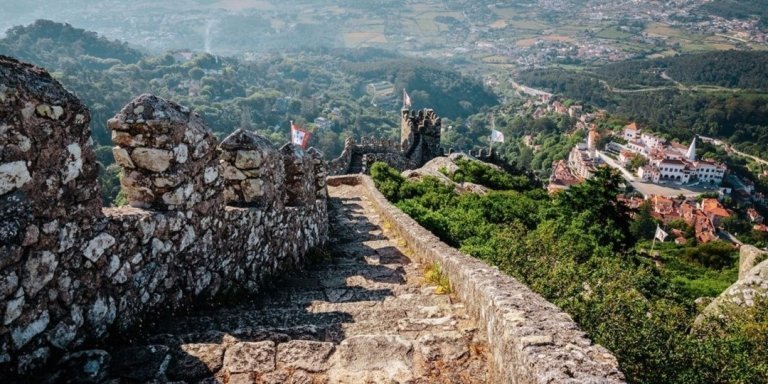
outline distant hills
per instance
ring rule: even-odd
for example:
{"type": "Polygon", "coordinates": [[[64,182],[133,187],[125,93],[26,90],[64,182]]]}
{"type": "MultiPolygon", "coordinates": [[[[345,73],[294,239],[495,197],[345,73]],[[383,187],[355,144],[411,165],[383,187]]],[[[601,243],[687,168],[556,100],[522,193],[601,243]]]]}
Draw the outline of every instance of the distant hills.
{"type": "Polygon", "coordinates": [[[106,66],[110,64],[125,63],[135,63],[145,56],[136,49],[129,47],[127,43],[110,40],[100,36],[96,33],[77,28],[67,24],[58,23],[48,20],[38,20],[29,26],[17,26],[8,30],[4,39],[0,40],[0,52],[8,52],[22,60],[32,62],[38,65],[49,68],[56,68],[62,65],[62,59],[67,58],[77,59],[83,64],[90,67],[106,66]]]}
{"type": "Polygon", "coordinates": [[[768,51],[715,51],[705,53],[684,55],[654,60],[631,61],[603,66],[595,71],[598,75],[618,88],[669,85],[669,80],[661,76],[663,75],[686,85],[707,85],[748,90],[768,91],[768,51]]]}
{"type": "Polygon", "coordinates": [[[568,71],[555,68],[541,69],[523,72],[521,78],[531,81],[536,85],[561,91],[565,91],[566,78],[586,78],[605,82],[612,88],[631,90],[660,87],[674,88],[677,82],[687,86],[711,86],[753,91],[768,92],[768,51],[715,51],[651,60],[637,60],[615,63],[582,71],[568,71]]]}
{"type": "Polygon", "coordinates": [[[732,18],[743,19],[758,18],[762,27],[768,27],[768,0],[715,0],[704,4],[698,9],[715,16],[719,16],[725,18],[732,18]]]}
{"type": "MultiPolygon", "coordinates": [[[[430,59],[414,59],[378,49],[341,49],[321,48],[283,53],[255,55],[245,60],[183,50],[159,55],[147,55],[123,42],[109,40],[94,33],[65,24],[41,19],[30,25],[13,27],[0,42],[0,54],[13,56],[48,69],[69,89],[77,94],[92,111],[94,137],[99,145],[111,145],[111,140],[104,123],[132,98],[142,93],[149,92],[192,107],[202,114],[215,133],[222,137],[240,127],[255,129],[279,143],[288,140],[288,120],[294,120],[306,126],[319,116],[332,120],[332,128],[316,132],[310,144],[319,147],[329,158],[339,154],[345,137],[375,136],[393,137],[398,134],[402,89],[408,89],[415,108],[434,107],[440,115],[452,119],[469,116],[498,103],[498,97],[484,86],[481,79],[464,75],[450,67],[430,59]],[[366,86],[375,82],[387,82],[395,87],[385,99],[373,100],[366,86]]],[[[107,164],[112,162],[106,150],[102,160],[107,164]]]]}

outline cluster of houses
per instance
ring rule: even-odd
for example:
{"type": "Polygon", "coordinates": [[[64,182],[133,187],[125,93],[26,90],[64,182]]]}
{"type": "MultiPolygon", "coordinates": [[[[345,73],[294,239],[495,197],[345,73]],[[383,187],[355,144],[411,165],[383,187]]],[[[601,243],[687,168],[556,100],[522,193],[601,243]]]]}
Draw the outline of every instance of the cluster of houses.
{"type": "MultiPolygon", "coordinates": [[[[631,208],[636,209],[646,203],[650,204],[652,216],[666,225],[675,220],[681,220],[694,229],[695,237],[699,243],[706,243],[718,239],[717,231],[726,219],[736,215],[732,210],[726,209],[717,198],[704,198],[697,202],[695,199],[679,197],[675,198],[654,195],[646,198],[619,196],[619,200],[631,208]]],[[[768,226],[763,224],[764,218],[753,208],[749,208],[746,212],[754,230],[768,232],[768,226]]],[[[675,237],[675,242],[680,245],[685,244],[687,240],[681,231],[673,231],[672,233],[675,237]]]]}
{"type": "MultiPolygon", "coordinates": [[[[641,181],[660,184],[669,183],[683,184],[704,183],[711,185],[721,185],[728,169],[725,164],[697,158],[696,151],[696,139],[687,147],[651,134],[642,132],[634,122],[625,127],[620,136],[627,144],[621,144],[614,141],[608,144],[606,150],[618,155],[618,162],[624,167],[630,167],[639,163],[635,161],[640,156],[642,165],[630,171],[635,171],[641,181]]],[[[589,123],[587,141],[576,145],[571,151],[567,160],[558,161],[553,164],[553,170],[548,188],[550,192],[565,189],[591,177],[595,169],[604,162],[597,153],[597,144],[600,138],[593,123],[589,123]]]]}
{"type": "Polygon", "coordinates": [[[629,166],[635,157],[640,156],[646,159],[647,164],[635,170],[642,181],[656,183],[675,182],[681,184],[696,182],[702,182],[717,185],[721,184],[728,168],[724,164],[696,158],[696,137],[688,148],[676,142],[670,142],[648,133],[643,133],[634,122],[623,129],[621,136],[628,143],[624,145],[615,142],[609,143],[609,148],[619,153],[619,162],[624,166],[629,166]]]}
{"type": "MultiPolygon", "coordinates": [[[[620,134],[627,142],[626,146],[615,142],[608,144],[613,153],[618,153],[619,162],[624,166],[628,166],[636,157],[641,156],[647,164],[637,169],[639,177],[645,182],[662,183],[668,182],[685,183],[709,183],[718,185],[724,180],[727,169],[725,165],[715,162],[696,159],[696,139],[687,147],[643,132],[634,124],[629,124],[620,134]]],[[[726,209],[717,198],[704,198],[697,202],[696,198],[680,196],[676,198],[657,195],[652,195],[644,198],[619,196],[619,199],[632,208],[638,208],[647,202],[650,206],[652,215],[666,224],[674,220],[682,220],[694,229],[696,240],[700,243],[706,243],[718,239],[718,231],[724,220],[735,215],[733,211],[726,209]]],[[[596,169],[603,164],[603,160],[597,154],[597,146],[600,136],[595,129],[589,129],[586,141],[578,144],[571,150],[567,160],[555,161],[547,189],[551,193],[566,189],[591,177],[596,169]]],[[[756,231],[768,232],[768,226],[763,223],[764,219],[754,208],[747,208],[746,214],[756,231]]],[[[754,202],[754,184],[742,180],[743,185],[738,191],[747,194],[751,199],[745,199],[754,202]]],[[[677,244],[685,244],[687,240],[681,230],[672,231],[677,244]]],[[[721,193],[730,193],[730,188],[721,188],[721,193]]]]}
{"type": "MultiPolygon", "coordinates": [[[[568,105],[559,98],[550,94],[542,92],[536,92],[537,99],[529,99],[523,106],[518,113],[520,115],[529,115],[536,119],[552,115],[567,116],[577,120],[575,129],[595,129],[594,121],[604,116],[605,111],[600,111],[592,113],[586,113],[583,106],[576,104],[568,105]]],[[[523,93],[532,92],[526,87],[520,87],[518,90],[523,93]]]]}
{"type": "MultiPolygon", "coordinates": [[[[672,198],[654,195],[645,199],[638,197],[628,197],[620,196],[619,200],[624,202],[629,207],[635,209],[646,203],[650,204],[652,216],[665,224],[677,220],[682,220],[694,229],[696,240],[700,243],[706,243],[718,239],[717,230],[725,219],[733,216],[734,212],[727,209],[715,198],[705,198],[698,202],[687,198],[672,198]]],[[[676,243],[680,245],[685,244],[687,240],[681,231],[672,231],[676,243]]],[[[763,217],[759,217],[760,223],[763,217]]]]}
{"type": "Polygon", "coordinates": [[[573,185],[578,184],[592,176],[597,168],[604,163],[597,153],[597,144],[600,138],[596,130],[588,130],[586,142],[579,143],[569,152],[569,156],[567,160],[561,160],[553,163],[553,171],[550,177],[547,189],[551,193],[566,189],[573,185]]]}

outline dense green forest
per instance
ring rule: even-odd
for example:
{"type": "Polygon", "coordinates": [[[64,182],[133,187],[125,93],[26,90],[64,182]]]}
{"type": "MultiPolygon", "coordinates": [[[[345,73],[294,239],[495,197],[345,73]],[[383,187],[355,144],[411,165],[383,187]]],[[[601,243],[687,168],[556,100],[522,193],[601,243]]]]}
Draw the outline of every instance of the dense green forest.
{"type": "Polygon", "coordinates": [[[158,56],[147,56],[121,42],[106,40],[93,33],[64,24],[41,20],[31,25],[14,27],[0,43],[0,54],[12,56],[46,68],[68,89],[74,92],[90,109],[98,159],[104,165],[103,180],[105,200],[111,201],[117,193],[117,185],[112,179],[117,171],[112,165],[111,138],[105,122],[134,97],[148,92],[191,107],[201,115],[219,139],[240,127],[252,129],[280,144],[288,141],[290,119],[310,129],[316,117],[325,117],[332,122],[330,129],[316,130],[309,143],[322,151],[328,159],[340,154],[345,137],[377,136],[393,138],[399,134],[399,112],[403,88],[410,93],[414,108],[435,108],[439,115],[452,119],[465,117],[499,103],[497,97],[477,79],[465,76],[449,67],[430,60],[407,58],[393,53],[372,49],[351,50],[322,48],[294,53],[268,54],[246,60],[209,55],[204,53],[172,52],[158,56]],[[366,85],[386,80],[396,86],[390,96],[376,100],[374,106],[366,85]]]}
{"type": "MultiPolygon", "coordinates": [[[[372,176],[378,188],[393,203],[447,243],[508,273],[569,313],[594,340],[614,352],[630,383],[762,383],[768,381],[768,304],[760,303],[752,309],[724,313],[724,318],[707,320],[700,326],[692,326],[700,308],[694,301],[701,296],[715,296],[736,279],[737,258],[731,245],[719,242],[697,245],[693,237],[685,247],[664,243],[666,257],[654,261],[646,252],[656,227],[647,206],[630,218],[630,210],[616,199],[622,182],[621,176],[608,168],[599,169],[594,178],[552,197],[519,176],[514,177],[476,163],[458,162],[460,169],[452,177],[456,180],[479,183],[497,189],[485,195],[456,194],[453,188],[431,178],[408,182],[395,170],[382,163],[373,165],[372,176]]],[[[678,222],[690,238],[693,231],[678,222]]]]}
{"type": "Polygon", "coordinates": [[[703,4],[699,9],[709,14],[726,18],[750,19],[755,17],[759,19],[761,27],[768,27],[768,0],[716,0],[703,4]]]}
{"type": "Polygon", "coordinates": [[[671,85],[670,81],[659,76],[664,73],[672,79],[687,85],[706,85],[762,91],[768,91],[768,52],[762,51],[733,51],[717,51],[686,55],[650,60],[635,60],[607,65],[594,69],[596,74],[616,88],[641,88],[651,86],[671,85]]]}
{"type": "Polygon", "coordinates": [[[544,69],[521,72],[517,78],[524,84],[562,94],[570,98],[606,109],[611,112],[639,122],[655,131],[666,133],[671,138],[688,141],[696,134],[724,139],[743,151],[768,158],[768,52],[748,52],[726,51],[676,57],[668,59],[619,63],[580,72],[558,69],[544,69]]]}

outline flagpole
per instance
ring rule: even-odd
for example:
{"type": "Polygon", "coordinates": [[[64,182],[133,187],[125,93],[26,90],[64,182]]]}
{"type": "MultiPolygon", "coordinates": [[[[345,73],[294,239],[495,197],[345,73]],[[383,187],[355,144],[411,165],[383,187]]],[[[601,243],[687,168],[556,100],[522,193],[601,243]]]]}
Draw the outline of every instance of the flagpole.
{"type": "Polygon", "coordinates": [[[491,119],[491,128],[492,130],[490,138],[490,145],[489,150],[490,148],[489,157],[492,158],[493,154],[493,132],[495,129],[495,118],[492,114],[491,119]]]}
{"type": "Polygon", "coordinates": [[[492,134],[489,141],[490,141],[490,145],[489,150],[490,148],[489,156],[492,156],[493,146],[493,132],[492,134]]]}

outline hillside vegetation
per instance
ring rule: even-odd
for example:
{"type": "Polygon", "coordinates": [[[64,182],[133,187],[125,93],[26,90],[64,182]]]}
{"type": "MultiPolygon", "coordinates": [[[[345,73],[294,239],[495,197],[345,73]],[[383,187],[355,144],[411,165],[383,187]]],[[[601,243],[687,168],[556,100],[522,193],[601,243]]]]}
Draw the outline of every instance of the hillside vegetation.
{"type": "Polygon", "coordinates": [[[700,327],[691,328],[699,309],[693,301],[701,295],[715,296],[735,279],[736,257],[729,244],[715,243],[697,246],[694,241],[675,257],[658,266],[636,245],[645,243],[655,232],[655,224],[649,215],[638,213],[635,219],[630,219],[630,210],[616,199],[623,178],[608,168],[599,168],[594,178],[550,198],[542,189],[532,189],[531,184],[476,163],[463,162],[454,177],[500,189],[484,195],[458,194],[435,179],[425,178],[417,182],[405,180],[397,171],[382,163],[373,165],[372,176],[379,190],[393,203],[447,243],[498,268],[522,282],[570,314],[594,341],[608,347],[617,357],[630,383],[765,383],[768,376],[768,303],[759,303],[756,308],[731,314],[723,319],[712,319],[700,327]]]}
{"type": "Polygon", "coordinates": [[[669,81],[659,76],[664,73],[674,80],[687,85],[707,85],[758,91],[768,91],[768,52],[762,51],[724,51],[685,55],[653,60],[638,60],[606,65],[595,70],[596,75],[616,88],[636,88],[671,85],[669,81]]]}
{"type": "Polygon", "coordinates": [[[754,18],[759,18],[761,27],[768,27],[768,0],[715,0],[704,4],[698,9],[712,15],[727,18],[749,19],[754,18]]]}
{"type": "MultiPolygon", "coordinates": [[[[93,134],[97,147],[97,157],[106,169],[113,163],[110,134],[105,122],[133,98],[143,93],[151,93],[191,107],[201,115],[219,139],[240,127],[255,130],[279,145],[289,140],[290,120],[312,130],[314,118],[323,117],[331,121],[331,128],[316,130],[309,143],[322,151],[328,159],[340,154],[345,137],[375,136],[393,138],[398,136],[402,89],[408,89],[415,108],[434,107],[440,115],[452,118],[467,116],[498,103],[496,96],[476,78],[465,76],[449,67],[429,60],[413,59],[378,50],[319,49],[294,53],[268,54],[246,60],[188,52],[171,52],[158,56],[145,55],[123,43],[107,40],[92,33],[68,25],[41,20],[31,25],[13,28],[0,43],[0,54],[12,56],[46,68],[68,89],[74,92],[91,109],[93,134]],[[373,100],[366,88],[368,84],[382,81],[393,83],[394,89],[389,97],[373,100]]],[[[112,201],[117,192],[116,169],[111,168],[111,182],[105,173],[104,193],[106,201],[112,201]]]]}

